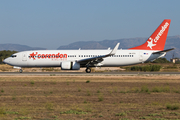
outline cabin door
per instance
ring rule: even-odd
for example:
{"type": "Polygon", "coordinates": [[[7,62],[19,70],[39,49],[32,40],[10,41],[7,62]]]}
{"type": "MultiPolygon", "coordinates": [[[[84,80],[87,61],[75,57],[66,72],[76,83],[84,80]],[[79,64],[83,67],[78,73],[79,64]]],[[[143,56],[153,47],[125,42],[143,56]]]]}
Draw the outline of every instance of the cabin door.
{"type": "Polygon", "coordinates": [[[22,53],[22,61],[27,61],[27,54],[26,53],[22,53]]]}
{"type": "Polygon", "coordinates": [[[139,57],[139,61],[143,62],[143,52],[140,52],[139,57]]]}

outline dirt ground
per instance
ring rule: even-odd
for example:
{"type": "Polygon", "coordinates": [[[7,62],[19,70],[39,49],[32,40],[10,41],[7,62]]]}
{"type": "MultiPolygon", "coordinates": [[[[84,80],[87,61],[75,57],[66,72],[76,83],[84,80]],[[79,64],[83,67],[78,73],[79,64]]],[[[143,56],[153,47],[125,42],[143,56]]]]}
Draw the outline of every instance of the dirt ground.
{"type": "Polygon", "coordinates": [[[154,75],[150,76],[140,75],[135,76],[0,76],[0,120],[17,120],[21,119],[46,120],[91,120],[98,119],[96,120],[105,119],[117,120],[121,119],[123,120],[134,119],[152,119],[156,120],[167,119],[180,119],[180,75],[174,76],[176,75],[154,75]]]}

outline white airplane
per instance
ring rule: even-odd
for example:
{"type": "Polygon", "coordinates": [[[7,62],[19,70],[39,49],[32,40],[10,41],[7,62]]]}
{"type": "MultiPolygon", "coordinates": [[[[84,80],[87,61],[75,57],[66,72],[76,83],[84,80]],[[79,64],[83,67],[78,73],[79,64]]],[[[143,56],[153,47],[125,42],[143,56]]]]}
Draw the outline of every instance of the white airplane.
{"type": "Polygon", "coordinates": [[[170,24],[171,20],[169,19],[165,19],[149,38],[145,43],[139,46],[124,50],[120,49],[119,51],[118,48],[120,43],[117,43],[113,50],[108,49],[106,50],[52,50],[45,50],[25,51],[16,53],[5,59],[3,62],[12,66],[14,66],[14,68],[20,68],[20,72],[22,73],[23,72],[22,68],[25,67],[61,67],[62,70],[78,70],[82,67],[86,67],[86,72],[89,73],[91,72],[91,67],[114,67],[123,66],[141,63],[148,61],[152,61],[158,58],[165,56],[166,52],[167,52],[174,49],[175,48],[164,50],[164,48],[165,44],[170,24]]]}

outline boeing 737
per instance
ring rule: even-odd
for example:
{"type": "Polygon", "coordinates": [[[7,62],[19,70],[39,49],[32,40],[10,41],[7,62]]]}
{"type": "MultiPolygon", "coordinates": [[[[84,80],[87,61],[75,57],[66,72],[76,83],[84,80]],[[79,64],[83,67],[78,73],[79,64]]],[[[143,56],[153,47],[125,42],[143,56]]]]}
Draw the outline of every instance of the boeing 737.
{"type": "Polygon", "coordinates": [[[118,44],[112,50],[108,49],[104,50],[45,50],[25,51],[16,53],[5,59],[3,62],[10,65],[15,67],[16,68],[20,68],[20,72],[22,73],[23,72],[22,68],[25,67],[61,67],[62,70],[78,70],[82,67],[86,67],[86,72],[89,73],[91,72],[91,67],[115,67],[131,65],[136,64],[143,63],[147,61],[152,61],[158,58],[165,56],[167,52],[174,49],[175,48],[164,50],[164,48],[165,44],[170,24],[171,20],[169,19],[165,19],[160,25],[148,39],[145,43],[139,46],[127,49],[126,50],[118,49],[120,43],[116,43],[118,44]]]}

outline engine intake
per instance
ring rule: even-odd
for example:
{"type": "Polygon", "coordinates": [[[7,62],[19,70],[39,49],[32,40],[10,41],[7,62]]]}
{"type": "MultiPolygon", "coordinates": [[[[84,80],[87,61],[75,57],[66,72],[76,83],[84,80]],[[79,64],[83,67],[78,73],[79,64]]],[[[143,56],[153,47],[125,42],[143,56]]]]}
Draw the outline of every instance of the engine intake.
{"type": "Polygon", "coordinates": [[[62,62],[61,65],[61,69],[64,70],[79,70],[80,68],[80,64],[76,62],[66,61],[64,62],[62,62]]]}

